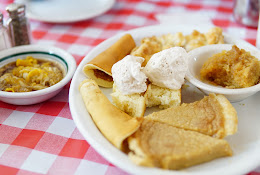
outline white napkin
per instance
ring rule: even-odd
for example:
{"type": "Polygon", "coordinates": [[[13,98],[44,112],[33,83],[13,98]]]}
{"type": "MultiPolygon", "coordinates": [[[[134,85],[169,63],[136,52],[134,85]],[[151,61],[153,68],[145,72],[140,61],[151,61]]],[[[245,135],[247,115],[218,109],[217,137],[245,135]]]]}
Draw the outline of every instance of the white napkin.
{"type": "Polygon", "coordinates": [[[167,14],[159,14],[155,15],[155,18],[162,24],[167,24],[171,23],[176,25],[177,24],[182,24],[197,25],[201,25],[201,24],[205,25],[205,24],[209,25],[213,25],[211,21],[211,19],[208,15],[204,13],[192,12],[177,12],[179,13],[167,14]]]}
{"type": "Polygon", "coordinates": [[[159,14],[155,15],[155,18],[163,25],[171,25],[187,27],[195,29],[199,29],[202,32],[204,32],[213,27],[214,25],[208,13],[198,12],[174,12],[176,13],[166,14],[159,14]]]}

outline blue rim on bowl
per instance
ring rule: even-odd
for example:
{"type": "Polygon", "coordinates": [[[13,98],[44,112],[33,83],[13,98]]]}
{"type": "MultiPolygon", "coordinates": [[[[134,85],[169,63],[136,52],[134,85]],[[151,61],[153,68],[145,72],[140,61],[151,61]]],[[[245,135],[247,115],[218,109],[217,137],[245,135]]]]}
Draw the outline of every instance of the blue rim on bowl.
{"type": "Polygon", "coordinates": [[[33,51],[29,52],[23,52],[14,54],[4,57],[0,59],[0,63],[10,58],[23,55],[38,54],[46,55],[50,55],[55,57],[62,61],[66,66],[67,71],[68,69],[68,65],[66,61],[60,56],[56,54],[46,52],[40,51],[33,51]]]}

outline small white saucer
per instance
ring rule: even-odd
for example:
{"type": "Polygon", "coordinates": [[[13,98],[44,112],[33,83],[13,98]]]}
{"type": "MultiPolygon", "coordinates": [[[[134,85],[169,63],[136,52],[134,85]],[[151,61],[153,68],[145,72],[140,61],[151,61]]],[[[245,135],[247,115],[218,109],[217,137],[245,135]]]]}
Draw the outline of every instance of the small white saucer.
{"type": "Polygon", "coordinates": [[[17,0],[14,2],[18,3],[22,3],[26,5],[26,13],[27,17],[33,19],[46,22],[57,23],[75,22],[92,18],[102,14],[109,10],[113,5],[115,2],[115,0],[79,0],[17,0]]]}
{"type": "MultiPolygon", "coordinates": [[[[217,86],[203,82],[199,77],[200,77],[200,70],[205,61],[213,55],[219,53],[220,53],[224,50],[229,51],[227,50],[231,50],[233,44],[212,44],[214,45],[209,45],[200,47],[192,50],[189,53],[190,58],[189,63],[189,69],[186,76],[186,79],[191,83],[198,88],[203,92],[208,95],[210,93],[222,94],[231,102],[239,102],[260,91],[260,85],[259,83],[253,86],[245,88],[231,89],[226,88],[221,86],[217,86]]],[[[259,59],[260,53],[258,49],[251,45],[240,43],[236,45],[241,49],[243,49],[247,51],[252,55],[259,59]]]]}

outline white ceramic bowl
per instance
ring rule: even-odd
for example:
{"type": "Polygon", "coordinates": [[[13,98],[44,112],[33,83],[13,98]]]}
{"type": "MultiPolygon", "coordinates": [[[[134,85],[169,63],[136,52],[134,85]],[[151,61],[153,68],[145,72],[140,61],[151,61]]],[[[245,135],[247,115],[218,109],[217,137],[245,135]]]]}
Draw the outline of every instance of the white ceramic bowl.
{"type": "MultiPolygon", "coordinates": [[[[205,61],[214,54],[219,53],[224,50],[229,50],[232,48],[232,44],[217,44],[215,45],[209,45],[198,48],[191,51],[189,53],[190,58],[188,67],[189,67],[186,77],[187,80],[198,88],[203,92],[206,94],[212,93],[221,94],[225,95],[229,101],[233,102],[237,102],[242,100],[254,94],[259,91],[260,91],[260,83],[251,87],[246,88],[234,89],[230,89],[219,86],[216,86],[203,82],[199,79],[200,75],[200,70],[205,61]]],[[[254,56],[259,59],[260,59],[260,52],[258,49],[251,45],[237,44],[237,46],[241,49],[248,51],[254,56]]]]}
{"type": "Polygon", "coordinates": [[[61,49],[52,46],[38,45],[27,45],[21,46],[11,48],[0,52],[0,67],[12,62],[16,61],[16,59],[21,58],[23,59],[27,56],[32,56],[43,60],[47,60],[55,62],[59,64],[64,68],[65,76],[61,81],[54,85],[50,87],[40,90],[29,92],[18,92],[12,93],[10,92],[0,91],[0,100],[7,103],[18,105],[29,105],[39,103],[44,101],[54,96],[59,93],[62,89],[71,79],[76,69],[76,64],[75,60],[72,55],[61,49]]]}

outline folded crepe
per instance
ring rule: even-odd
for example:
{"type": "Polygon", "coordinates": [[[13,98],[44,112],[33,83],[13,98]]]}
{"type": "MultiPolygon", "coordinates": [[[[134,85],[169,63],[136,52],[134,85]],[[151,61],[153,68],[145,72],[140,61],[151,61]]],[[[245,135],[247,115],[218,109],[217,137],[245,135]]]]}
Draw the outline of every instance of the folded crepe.
{"type": "Polygon", "coordinates": [[[128,54],[130,53],[132,49],[136,46],[135,42],[130,34],[126,34],[123,36],[115,43],[107,49],[98,55],[92,60],[84,66],[83,71],[87,77],[88,77],[96,81],[99,86],[106,87],[112,87],[113,85],[113,80],[111,70],[112,66],[118,61],[122,59],[128,54]]]}
{"type": "Polygon", "coordinates": [[[86,107],[93,120],[98,128],[101,132],[113,145],[119,149],[124,150],[124,145],[123,143],[126,138],[132,134],[139,128],[141,121],[136,118],[134,118],[123,112],[113,105],[101,91],[99,87],[95,81],[90,79],[86,79],[81,83],[79,88],[86,107]]]}

